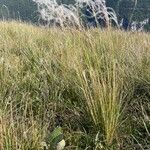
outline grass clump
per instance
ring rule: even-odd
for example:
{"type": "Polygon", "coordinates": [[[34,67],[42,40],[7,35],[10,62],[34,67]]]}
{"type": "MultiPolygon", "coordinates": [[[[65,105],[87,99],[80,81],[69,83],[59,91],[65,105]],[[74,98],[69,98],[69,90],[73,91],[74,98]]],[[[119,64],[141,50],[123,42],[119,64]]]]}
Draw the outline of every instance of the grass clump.
{"type": "Polygon", "coordinates": [[[40,150],[44,149],[42,143],[45,139],[55,128],[55,117],[59,115],[63,121],[62,127],[66,144],[65,149],[127,149],[150,149],[149,136],[149,111],[150,89],[150,53],[149,49],[150,45],[150,37],[148,33],[134,33],[118,31],[114,31],[109,29],[101,31],[97,29],[92,30],[82,31],[71,29],[45,29],[26,24],[14,22],[1,22],[0,25],[0,102],[0,150],[11,150],[15,149],[26,150],[40,150]]]}

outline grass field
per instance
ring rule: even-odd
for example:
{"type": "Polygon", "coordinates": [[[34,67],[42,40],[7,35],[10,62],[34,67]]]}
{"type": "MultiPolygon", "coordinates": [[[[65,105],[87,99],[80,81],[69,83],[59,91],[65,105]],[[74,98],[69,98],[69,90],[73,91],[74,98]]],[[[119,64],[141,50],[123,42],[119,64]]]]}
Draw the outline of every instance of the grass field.
{"type": "MultiPolygon", "coordinates": [[[[23,23],[11,22],[0,22],[0,150],[44,150],[41,143],[46,142],[50,134],[55,128],[56,120],[56,116],[60,117],[62,121],[62,128],[66,145],[65,150],[146,150],[150,149],[150,112],[150,33],[135,33],[119,31],[115,31],[111,29],[101,31],[98,29],[89,30],[59,29],[46,29],[23,23]]],[[[50,145],[49,149],[52,149],[50,145]]]]}

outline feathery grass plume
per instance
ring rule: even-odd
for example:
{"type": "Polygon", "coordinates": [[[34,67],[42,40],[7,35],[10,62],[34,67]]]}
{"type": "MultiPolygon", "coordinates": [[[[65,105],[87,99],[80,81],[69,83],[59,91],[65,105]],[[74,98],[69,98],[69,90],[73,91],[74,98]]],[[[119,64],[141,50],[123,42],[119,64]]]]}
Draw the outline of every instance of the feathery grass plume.
{"type": "Polygon", "coordinates": [[[80,26],[80,22],[78,14],[77,7],[76,9],[73,5],[69,5],[61,4],[59,5],[56,0],[32,0],[38,4],[38,10],[41,16],[41,17],[43,20],[48,22],[48,24],[49,26],[52,22],[55,26],[57,24],[62,27],[69,25],[74,26],[80,27],[78,26],[80,26]]]}
{"type": "Polygon", "coordinates": [[[84,14],[81,14],[84,16],[88,18],[89,17],[94,17],[95,20],[98,26],[99,23],[98,22],[99,19],[103,19],[105,21],[106,27],[110,26],[111,22],[112,19],[118,27],[118,22],[117,17],[115,12],[111,7],[107,7],[106,5],[106,1],[104,0],[76,0],[76,4],[79,8],[83,9],[84,8],[86,9],[88,7],[90,8],[87,10],[90,14],[90,16],[88,16],[84,14]]]}
{"type": "Polygon", "coordinates": [[[131,24],[131,31],[134,31],[132,32],[136,31],[140,32],[144,30],[144,26],[148,24],[149,20],[150,19],[146,19],[144,20],[139,22],[135,21],[134,20],[131,24]]]}
{"type": "MultiPolygon", "coordinates": [[[[49,26],[52,22],[54,25],[58,24],[62,27],[70,25],[73,26],[81,27],[82,25],[82,16],[88,17],[90,16],[87,16],[81,11],[84,7],[86,10],[87,6],[89,7],[91,11],[88,13],[92,13],[90,17],[94,17],[97,24],[98,26],[98,19],[102,19],[105,21],[106,27],[110,26],[110,23],[112,19],[116,24],[118,27],[118,23],[117,18],[115,12],[112,8],[106,6],[106,4],[105,0],[75,0],[75,4],[74,5],[72,4],[67,5],[63,4],[58,4],[56,0],[32,0],[38,4],[38,10],[42,19],[48,22],[48,24],[49,26]]],[[[89,11],[88,9],[87,11],[89,11]]]]}

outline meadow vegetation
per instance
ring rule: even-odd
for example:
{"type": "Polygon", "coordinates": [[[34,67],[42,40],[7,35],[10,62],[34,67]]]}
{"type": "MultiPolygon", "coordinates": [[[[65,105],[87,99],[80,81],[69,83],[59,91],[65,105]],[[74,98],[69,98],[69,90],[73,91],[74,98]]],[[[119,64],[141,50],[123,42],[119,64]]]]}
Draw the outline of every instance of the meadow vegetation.
{"type": "Polygon", "coordinates": [[[42,143],[55,127],[55,117],[59,115],[63,123],[62,127],[66,144],[65,150],[108,150],[128,150],[133,149],[137,150],[150,149],[150,52],[150,33],[139,33],[125,32],[117,30],[109,29],[102,30],[98,29],[83,30],[50,28],[52,29],[37,27],[29,24],[14,22],[0,22],[0,150],[44,150],[42,143]]]}

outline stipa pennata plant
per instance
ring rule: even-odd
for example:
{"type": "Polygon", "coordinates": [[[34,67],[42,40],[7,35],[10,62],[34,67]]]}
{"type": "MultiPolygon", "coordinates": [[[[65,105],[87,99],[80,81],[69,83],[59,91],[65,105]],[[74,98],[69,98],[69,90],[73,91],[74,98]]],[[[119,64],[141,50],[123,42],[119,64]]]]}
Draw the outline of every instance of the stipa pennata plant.
{"type": "Polygon", "coordinates": [[[38,10],[40,14],[40,16],[42,20],[47,21],[48,25],[53,24],[54,26],[58,24],[58,25],[62,27],[66,25],[71,25],[80,26],[80,23],[78,14],[77,10],[73,5],[69,5],[61,4],[59,5],[56,0],[32,0],[37,3],[38,7],[38,10]]]}
{"type": "Polygon", "coordinates": [[[118,27],[118,23],[117,18],[115,11],[110,7],[107,7],[106,5],[106,1],[104,0],[76,0],[76,4],[79,8],[84,9],[82,8],[86,9],[87,12],[88,14],[89,15],[83,14],[82,15],[88,18],[94,18],[96,22],[97,25],[99,25],[99,19],[101,19],[105,21],[105,25],[107,28],[110,24],[111,20],[113,20],[118,27]]]}
{"type": "Polygon", "coordinates": [[[131,31],[134,31],[132,32],[137,31],[139,32],[144,30],[145,25],[147,25],[149,21],[149,19],[146,19],[140,22],[134,21],[131,23],[131,31]]]}
{"type": "Polygon", "coordinates": [[[53,25],[57,25],[57,24],[62,27],[65,26],[71,25],[80,27],[82,24],[82,16],[84,16],[88,18],[94,18],[97,25],[99,19],[103,19],[104,20],[107,27],[110,25],[111,20],[113,20],[117,25],[118,27],[118,23],[116,15],[113,9],[109,7],[106,6],[106,4],[105,0],[75,0],[75,4],[74,5],[72,4],[67,5],[65,4],[58,4],[56,0],[32,0],[37,3],[38,7],[38,10],[40,14],[41,19],[48,22],[48,25],[53,24],[53,25]],[[87,9],[85,10],[88,11],[90,15],[88,16],[82,12],[83,9],[87,9]]]}

